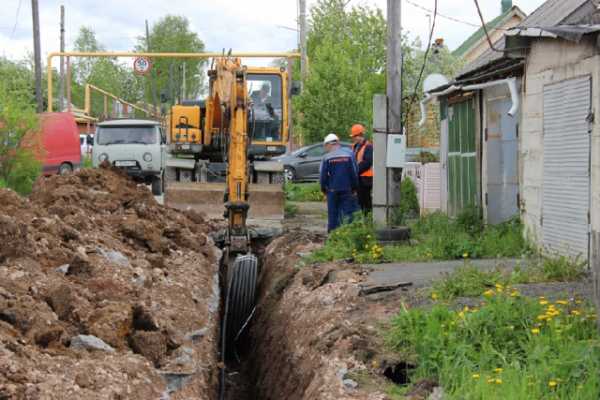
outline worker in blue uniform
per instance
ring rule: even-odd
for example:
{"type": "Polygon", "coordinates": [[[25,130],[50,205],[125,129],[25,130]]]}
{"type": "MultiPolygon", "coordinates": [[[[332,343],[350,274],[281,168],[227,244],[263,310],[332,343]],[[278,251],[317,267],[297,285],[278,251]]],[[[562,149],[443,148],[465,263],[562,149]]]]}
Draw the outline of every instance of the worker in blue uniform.
{"type": "Polygon", "coordinates": [[[326,195],[327,199],[328,215],[328,233],[339,227],[342,223],[352,221],[353,214],[360,209],[358,204],[357,193],[359,183],[358,178],[358,168],[352,150],[341,146],[338,136],[332,133],[327,136],[324,141],[324,145],[326,153],[322,160],[320,170],[320,183],[322,192],[326,195]]]}

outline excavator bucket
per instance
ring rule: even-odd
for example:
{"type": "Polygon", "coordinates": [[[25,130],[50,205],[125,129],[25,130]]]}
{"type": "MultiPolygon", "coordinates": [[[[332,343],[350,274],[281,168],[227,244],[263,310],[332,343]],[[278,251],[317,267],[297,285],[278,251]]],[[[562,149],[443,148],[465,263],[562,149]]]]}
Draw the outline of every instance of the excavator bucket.
{"type": "MultiPolygon", "coordinates": [[[[210,219],[222,219],[225,210],[224,201],[225,183],[168,182],[165,195],[165,205],[174,208],[182,210],[193,210],[204,214],[210,219]]],[[[285,197],[282,185],[272,184],[251,184],[249,188],[249,220],[262,221],[281,221],[284,217],[284,209],[285,197]]]]}

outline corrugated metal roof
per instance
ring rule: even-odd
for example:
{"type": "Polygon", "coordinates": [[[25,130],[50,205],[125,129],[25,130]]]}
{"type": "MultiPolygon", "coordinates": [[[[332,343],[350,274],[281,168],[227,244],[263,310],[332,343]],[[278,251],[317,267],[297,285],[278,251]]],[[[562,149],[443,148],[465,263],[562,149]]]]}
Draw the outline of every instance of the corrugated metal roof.
{"type": "Polygon", "coordinates": [[[570,15],[589,0],[548,0],[526,18],[520,26],[521,27],[549,27],[557,25],[564,21],[570,15]]]}

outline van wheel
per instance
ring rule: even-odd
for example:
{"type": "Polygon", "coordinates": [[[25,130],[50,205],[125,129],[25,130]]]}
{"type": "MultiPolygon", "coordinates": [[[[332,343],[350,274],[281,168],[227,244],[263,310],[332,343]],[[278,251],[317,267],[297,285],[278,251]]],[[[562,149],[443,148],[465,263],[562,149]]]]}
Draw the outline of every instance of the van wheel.
{"type": "Polygon", "coordinates": [[[70,164],[66,163],[64,163],[60,165],[58,173],[60,175],[65,175],[70,174],[73,172],[73,168],[70,164]]]}
{"type": "Polygon", "coordinates": [[[162,195],[164,187],[163,180],[164,182],[163,176],[158,176],[160,177],[155,177],[152,182],[152,192],[154,196],[158,196],[162,195]]]}

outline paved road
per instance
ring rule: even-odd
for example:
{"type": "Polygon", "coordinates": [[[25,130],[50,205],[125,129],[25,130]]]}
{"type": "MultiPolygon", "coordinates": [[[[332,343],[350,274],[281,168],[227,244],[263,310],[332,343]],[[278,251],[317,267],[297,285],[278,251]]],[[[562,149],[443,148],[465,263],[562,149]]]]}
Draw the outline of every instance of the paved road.
{"type": "MultiPolygon", "coordinates": [[[[372,286],[389,285],[404,282],[410,282],[415,286],[424,286],[428,284],[432,281],[443,277],[443,274],[450,273],[461,266],[465,265],[465,261],[458,260],[456,261],[450,261],[426,263],[397,263],[370,265],[365,265],[365,267],[372,268],[365,286],[372,286]]],[[[470,260],[469,263],[474,266],[483,270],[492,270],[498,267],[504,269],[512,270],[519,261],[515,259],[494,259],[492,260],[470,260]]]]}

